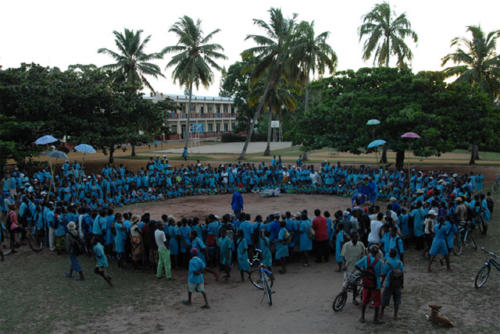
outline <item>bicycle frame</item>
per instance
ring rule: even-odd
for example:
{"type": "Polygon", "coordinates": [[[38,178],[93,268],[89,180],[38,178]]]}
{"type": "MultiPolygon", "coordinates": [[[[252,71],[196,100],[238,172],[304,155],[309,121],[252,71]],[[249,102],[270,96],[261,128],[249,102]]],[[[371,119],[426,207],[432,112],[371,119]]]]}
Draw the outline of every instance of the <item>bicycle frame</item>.
{"type": "Polygon", "coordinates": [[[491,258],[484,264],[487,265],[489,267],[495,267],[499,272],[500,270],[500,264],[497,263],[495,259],[491,258]]]}

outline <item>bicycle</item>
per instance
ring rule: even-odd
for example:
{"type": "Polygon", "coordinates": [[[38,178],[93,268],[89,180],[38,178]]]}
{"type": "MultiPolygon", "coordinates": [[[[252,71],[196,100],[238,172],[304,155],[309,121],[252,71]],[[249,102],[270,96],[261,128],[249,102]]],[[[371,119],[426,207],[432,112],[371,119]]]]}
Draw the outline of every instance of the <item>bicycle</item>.
{"type": "Polygon", "coordinates": [[[460,256],[463,252],[463,248],[469,246],[469,240],[473,249],[477,251],[477,244],[472,236],[473,223],[471,221],[467,221],[465,224],[461,224],[458,229],[457,236],[454,238],[453,251],[455,255],[460,256]]]}
{"type": "Polygon", "coordinates": [[[272,272],[265,267],[260,262],[258,270],[259,276],[258,280],[252,279],[252,275],[248,276],[252,284],[259,289],[264,290],[264,294],[262,298],[267,297],[268,303],[270,307],[272,304],[272,293],[273,295],[272,287],[274,279],[272,277],[272,272]]]}
{"type": "MultiPolygon", "coordinates": [[[[251,269],[249,273],[249,279],[252,284],[257,288],[259,289],[263,289],[263,282],[261,279],[260,274],[261,258],[262,250],[258,249],[255,249],[255,253],[252,259],[253,260],[248,260],[251,269]]],[[[270,285],[272,288],[274,281],[274,279],[270,280],[270,285]]]]}
{"type": "Polygon", "coordinates": [[[492,265],[494,267],[499,271],[500,271],[500,264],[496,262],[495,258],[499,257],[494,253],[490,251],[485,250],[485,248],[481,246],[481,250],[490,256],[490,257],[486,263],[481,267],[477,274],[475,278],[474,284],[476,289],[482,287],[487,282],[492,265]]]}
{"type": "Polygon", "coordinates": [[[343,283],[342,291],[336,296],[333,302],[332,306],[333,312],[337,312],[341,311],[344,307],[347,301],[349,292],[355,293],[356,295],[360,296],[362,291],[362,277],[361,273],[357,269],[354,273],[349,273],[347,279],[343,283]]]}

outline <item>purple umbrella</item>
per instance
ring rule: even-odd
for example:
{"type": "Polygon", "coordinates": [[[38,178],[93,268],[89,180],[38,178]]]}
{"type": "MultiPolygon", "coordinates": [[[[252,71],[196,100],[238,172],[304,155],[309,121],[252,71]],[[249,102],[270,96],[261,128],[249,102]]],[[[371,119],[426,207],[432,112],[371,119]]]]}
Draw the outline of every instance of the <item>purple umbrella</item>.
{"type": "Polygon", "coordinates": [[[414,138],[416,139],[421,138],[417,133],[411,132],[407,132],[402,135],[401,134],[401,138],[414,138]]]}

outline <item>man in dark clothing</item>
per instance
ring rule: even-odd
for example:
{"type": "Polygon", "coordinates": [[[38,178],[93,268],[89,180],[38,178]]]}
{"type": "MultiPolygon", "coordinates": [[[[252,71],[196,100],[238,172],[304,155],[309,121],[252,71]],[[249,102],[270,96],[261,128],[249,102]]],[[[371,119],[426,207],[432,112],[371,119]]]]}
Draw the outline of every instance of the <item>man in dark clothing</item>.
{"type": "Polygon", "coordinates": [[[312,223],[313,230],[315,231],[314,244],[316,255],[316,262],[320,263],[324,257],[326,263],[329,257],[328,239],[327,222],[325,217],[321,216],[321,211],[317,208],[314,213],[315,214],[315,218],[312,223]]]}

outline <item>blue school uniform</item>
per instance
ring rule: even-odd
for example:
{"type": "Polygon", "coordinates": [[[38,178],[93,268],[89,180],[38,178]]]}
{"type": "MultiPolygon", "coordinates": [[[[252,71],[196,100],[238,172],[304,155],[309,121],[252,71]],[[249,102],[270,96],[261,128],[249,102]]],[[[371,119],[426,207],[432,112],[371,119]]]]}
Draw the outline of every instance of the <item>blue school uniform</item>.
{"type": "Polygon", "coordinates": [[[391,237],[390,233],[386,233],[387,236],[383,242],[383,249],[386,261],[390,258],[389,253],[392,248],[396,249],[396,259],[399,260],[401,255],[404,254],[404,248],[402,240],[399,236],[391,237]]]}
{"type": "Polygon", "coordinates": [[[230,238],[226,235],[223,239],[221,236],[218,240],[218,244],[220,252],[220,264],[224,266],[230,266],[232,262],[232,243],[230,238]]]}
{"type": "Polygon", "coordinates": [[[270,240],[268,237],[264,236],[259,239],[260,246],[259,244],[259,246],[262,251],[262,259],[261,263],[265,266],[270,267],[272,266],[272,254],[270,248],[270,240]]]}
{"type": "Polygon", "coordinates": [[[99,242],[98,242],[94,245],[93,250],[96,256],[97,266],[102,267],[108,267],[108,263],[107,258],[105,254],[103,245],[99,242]]]}
{"type": "Polygon", "coordinates": [[[435,233],[429,253],[431,255],[447,255],[449,252],[446,242],[446,235],[448,234],[450,227],[448,227],[444,224],[439,223],[434,226],[434,231],[435,233]]]}
{"type": "Polygon", "coordinates": [[[115,236],[114,240],[115,250],[116,253],[120,254],[125,252],[125,244],[127,237],[127,231],[121,229],[126,226],[124,224],[120,222],[116,222],[114,227],[115,231],[115,236]]]}
{"type": "Polygon", "coordinates": [[[342,259],[341,252],[344,241],[344,232],[345,231],[341,230],[337,233],[336,240],[336,252],[335,254],[337,263],[342,263],[343,260],[342,259]]]}
{"type": "Polygon", "coordinates": [[[382,261],[378,260],[374,266],[373,265],[373,264],[376,260],[376,258],[371,256],[364,256],[363,258],[359,260],[356,264],[356,266],[364,270],[368,270],[368,262],[367,258],[369,257],[370,266],[373,266],[374,271],[376,279],[376,289],[380,289],[381,287],[380,276],[382,273],[382,261]]]}
{"type": "Polygon", "coordinates": [[[400,260],[396,258],[392,258],[388,257],[387,259],[386,257],[386,262],[383,267],[382,274],[382,275],[386,276],[385,279],[385,287],[389,288],[390,287],[391,277],[392,270],[398,268],[404,273],[404,265],[400,260]]]}
{"type": "Polygon", "coordinates": [[[195,256],[190,259],[189,263],[188,278],[188,283],[193,284],[199,284],[203,283],[203,273],[196,274],[196,272],[200,272],[201,271],[206,267],[205,263],[200,257],[196,256],[195,256]]]}
{"type": "Polygon", "coordinates": [[[411,211],[410,215],[414,218],[413,228],[413,232],[415,237],[419,237],[424,235],[424,219],[426,214],[424,209],[420,208],[419,209],[415,209],[411,211]]]}
{"type": "Polygon", "coordinates": [[[308,251],[312,250],[312,241],[309,237],[309,231],[312,226],[310,219],[300,221],[299,230],[300,235],[299,240],[299,250],[302,251],[308,251]]]}
{"type": "Polygon", "coordinates": [[[179,243],[178,236],[180,236],[180,231],[178,227],[179,226],[173,225],[169,227],[168,231],[169,237],[169,244],[170,254],[173,255],[178,255],[179,253],[179,243]]]}
{"type": "Polygon", "coordinates": [[[190,239],[191,227],[187,225],[185,226],[181,226],[180,229],[181,237],[184,241],[183,243],[181,240],[180,245],[180,251],[181,253],[185,253],[191,249],[191,243],[190,239]]]}
{"type": "Polygon", "coordinates": [[[247,271],[250,269],[248,259],[248,246],[245,238],[242,238],[237,240],[237,252],[238,268],[243,271],[247,271]]]}
{"type": "Polygon", "coordinates": [[[192,248],[194,248],[198,250],[198,256],[202,261],[206,263],[205,252],[206,246],[203,242],[201,238],[198,235],[192,242],[192,248]]]}
{"type": "Polygon", "coordinates": [[[281,228],[277,239],[275,256],[276,260],[288,257],[289,253],[288,245],[286,242],[289,235],[289,232],[288,232],[285,227],[281,228]]]}

